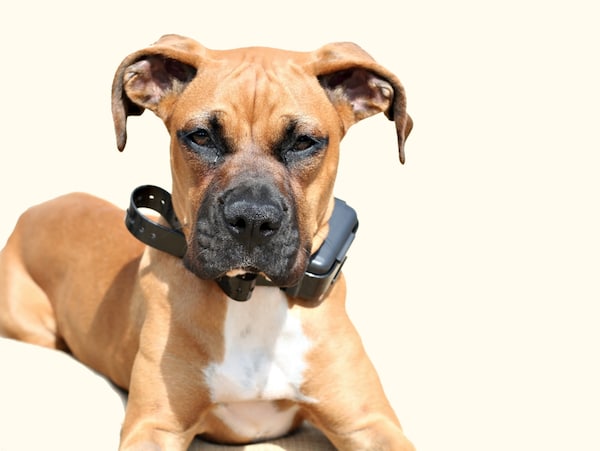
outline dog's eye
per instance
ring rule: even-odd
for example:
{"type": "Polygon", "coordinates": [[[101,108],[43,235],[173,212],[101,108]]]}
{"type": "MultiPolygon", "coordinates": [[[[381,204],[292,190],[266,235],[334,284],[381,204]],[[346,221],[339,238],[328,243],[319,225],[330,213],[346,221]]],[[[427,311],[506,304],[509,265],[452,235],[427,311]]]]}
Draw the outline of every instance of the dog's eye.
{"type": "Polygon", "coordinates": [[[319,142],[317,140],[307,135],[299,135],[291,147],[290,151],[291,150],[295,152],[300,152],[305,151],[309,149],[315,145],[319,142]]]}
{"type": "Polygon", "coordinates": [[[179,139],[183,146],[204,160],[212,164],[219,162],[225,151],[218,136],[215,138],[211,132],[203,128],[198,128],[190,131],[182,131],[178,132],[179,139]]]}
{"type": "Polygon", "coordinates": [[[214,147],[214,143],[208,131],[204,129],[198,129],[186,134],[185,136],[188,142],[199,147],[214,147]]]}
{"type": "Polygon", "coordinates": [[[306,160],[318,154],[327,147],[328,143],[327,137],[322,138],[306,134],[297,134],[288,137],[281,147],[281,159],[287,164],[295,164],[306,160]]]}

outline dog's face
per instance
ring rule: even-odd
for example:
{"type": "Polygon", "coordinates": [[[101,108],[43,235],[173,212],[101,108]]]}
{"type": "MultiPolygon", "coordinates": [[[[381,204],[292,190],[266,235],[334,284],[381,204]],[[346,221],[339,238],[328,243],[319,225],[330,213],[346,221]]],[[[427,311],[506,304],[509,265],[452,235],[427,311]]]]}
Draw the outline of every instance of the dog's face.
{"type": "Polygon", "coordinates": [[[266,59],[261,51],[256,49],[230,54],[215,70],[198,73],[180,97],[167,124],[172,137],[171,148],[173,178],[179,180],[172,189],[175,207],[188,238],[188,251],[184,259],[186,266],[200,277],[213,278],[234,271],[263,273],[276,284],[282,286],[294,284],[303,273],[312,250],[313,238],[326,223],[337,163],[339,142],[342,134],[342,126],[336,113],[316,78],[298,72],[291,75],[284,53],[275,53],[266,59]]]}
{"type": "Polygon", "coordinates": [[[332,193],[338,161],[339,143],[349,126],[364,117],[383,111],[396,121],[402,161],[402,145],[412,125],[404,110],[404,95],[400,83],[359,49],[347,44],[333,44],[311,54],[259,48],[224,51],[211,51],[186,38],[166,36],[154,46],[129,56],[118,70],[113,88],[113,108],[120,149],[125,145],[125,116],[150,109],[163,119],[170,133],[174,207],[189,245],[184,260],[186,267],[201,278],[212,279],[228,274],[261,273],[280,286],[295,285],[304,272],[310,256],[320,246],[328,231],[327,224],[333,205],[332,193]]]}

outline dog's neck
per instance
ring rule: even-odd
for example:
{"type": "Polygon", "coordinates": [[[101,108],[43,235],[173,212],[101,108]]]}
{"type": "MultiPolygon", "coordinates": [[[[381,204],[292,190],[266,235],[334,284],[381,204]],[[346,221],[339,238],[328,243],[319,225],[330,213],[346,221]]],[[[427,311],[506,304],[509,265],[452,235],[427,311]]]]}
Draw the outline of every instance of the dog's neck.
{"type": "MultiPolygon", "coordinates": [[[[144,185],[137,188],[132,192],[125,222],[128,229],[137,239],[149,246],[172,255],[178,258],[183,258],[187,249],[187,244],[174,210],[170,194],[162,188],[150,185],[144,185]],[[160,214],[170,227],[161,224],[143,215],[139,208],[149,208],[160,214]]],[[[290,296],[302,299],[302,303],[308,305],[317,305],[335,282],[345,259],[345,251],[332,277],[324,279],[307,271],[298,284],[292,287],[279,287],[290,296]]],[[[250,299],[255,286],[276,286],[267,279],[260,275],[247,273],[234,276],[222,276],[215,280],[226,295],[233,300],[242,302],[250,299]]]]}

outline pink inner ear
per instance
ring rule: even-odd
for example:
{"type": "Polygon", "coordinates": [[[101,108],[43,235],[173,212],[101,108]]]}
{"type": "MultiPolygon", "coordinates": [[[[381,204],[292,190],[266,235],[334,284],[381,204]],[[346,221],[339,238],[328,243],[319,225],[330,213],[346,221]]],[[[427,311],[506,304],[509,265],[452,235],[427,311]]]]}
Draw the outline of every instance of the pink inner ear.
{"type": "Polygon", "coordinates": [[[156,66],[151,59],[145,59],[135,63],[128,67],[125,76],[125,90],[129,98],[136,103],[147,107],[151,104],[157,103],[162,93],[167,86],[167,80],[164,75],[164,71],[158,71],[154,66],[156,66]]]}
{"type": "Polygon", "coordinates": [[[390,106],[393,99],[393,88],[387,81],[377,76],[373,73],[363,68],[353,68],[320,77],[321,83],[326,90],[333,101],[344,101],[350,105],[357,121],[383,111],[387,111],[390,106]]]}
{"type": "Polygon", "coordinates": [[[125,74],[125,90],[129,98],[135,103],[145,108],[152,110],[162,99],[167,91],[180,91],[188,82],[192,80],[196,73],[195,68],[179,61],[158,55],[153,55],[140,60],[128,67],[125,74]]]}
{"type": "Polygon", "coordinates": [[[196,75],[197,71],[195,67],[189,65],[177,60],[170,58],[166,58],[164,61],[164,65],[165,71],[173,77],[182,82],[187,83],[191,81],[196,75]]]}

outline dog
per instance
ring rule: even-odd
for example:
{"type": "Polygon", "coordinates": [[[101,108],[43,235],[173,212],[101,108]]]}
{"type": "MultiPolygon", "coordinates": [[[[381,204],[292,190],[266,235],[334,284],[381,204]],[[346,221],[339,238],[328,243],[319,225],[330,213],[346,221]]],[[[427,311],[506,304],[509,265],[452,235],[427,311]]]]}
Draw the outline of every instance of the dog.
{"type": "MultiPolygon", "coordinates": [[[[340,450],[412,450],[360,340],[345,311],[345,281],[341,274],[327,292],[315,299],[305,299],[281,289],[299,283],[311,258],[328,237],[340,142],[350,125],[382,111],[396,126],[400,161],[404,163],[404,142],[412,128],[404,89],[399,79],[354,43],[332,43],[312,52],[296,52],[267,48],[212,50],[187,37],[167,34],[150,46],[127,56],[117,69],[112,88],[112,107],[118,150],[126,147],[126,118],[150,110],[163,120],[171,139],[172,198],[169,206],[184,246],[180,256],[140,242],[123,225],[123,211],[105,201],[83,193],[70,194],[28,209],[19,219],[0,256],[0,334],[51,348],[63,349],[129,392],[119,449],[186,450],[195,436],[219,443],[244,444],[273,438],[293,432],[304,420],[313,423],[340,450]],[[251,281],[259,277],[265,282],[252,288],[250,299],[240,302],[224,288],[223,280],[251,281]]],[[[157,223],[166,231],[171,227],[162,217],[157,223]]]]}

